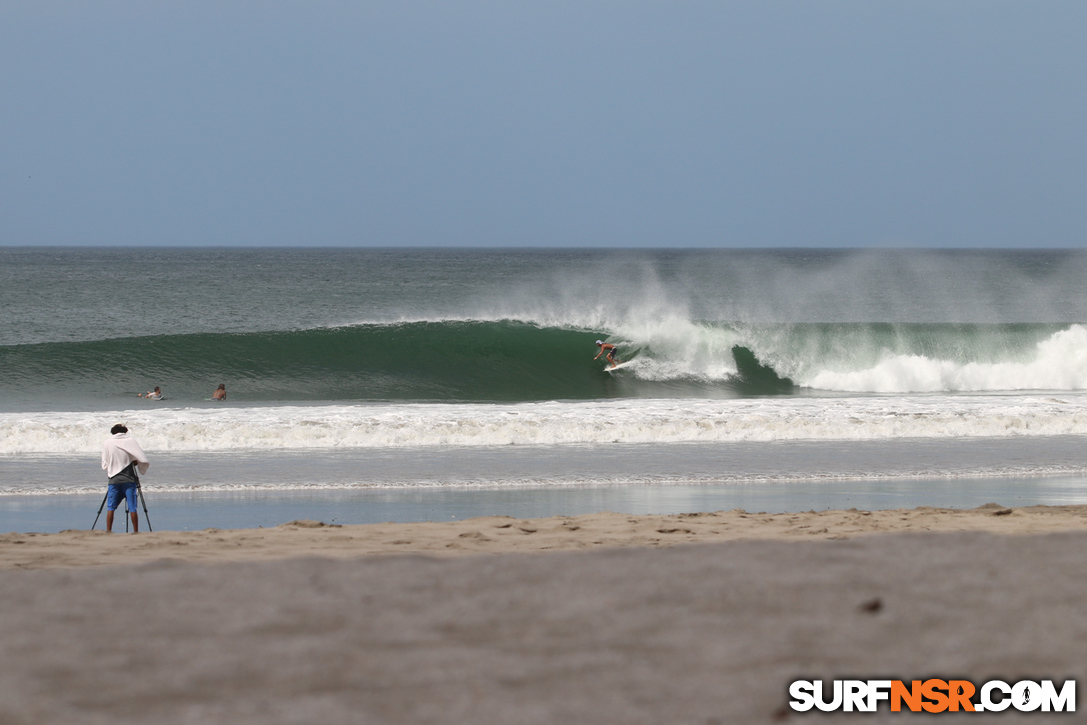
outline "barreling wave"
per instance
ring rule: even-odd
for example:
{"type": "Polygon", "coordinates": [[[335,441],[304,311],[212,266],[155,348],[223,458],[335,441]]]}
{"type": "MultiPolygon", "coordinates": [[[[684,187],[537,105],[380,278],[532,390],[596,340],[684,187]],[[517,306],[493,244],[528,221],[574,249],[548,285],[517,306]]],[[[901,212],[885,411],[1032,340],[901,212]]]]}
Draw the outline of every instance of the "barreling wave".
{"type": "Polygon", "coordinates": [[[423,321],[256,333],[186,334],[61,343],[0,346],[0,396],[8,400],[98,401],[94,407],[161,385],[172,405],[203,399],[220,382],[226,382],[231,400],[264,403],[303,401],[413,401],[502,402],[623,398],[725,398],[825,390],[869,393],[1087,390],[1087,328],[1077,324],[748,324],[693,321],[679,318],[619,324],[608,330],[591,330],[515,321],[423,321]],[[621,357],[632,365],[612,374],[593,358],[597,336],[619,345],[621,357]]]}
{"type": "MultiPolygon", "coordinates": [[[[133,394],[158,383],[171,401],[179,402],[206,397],[218,382],[226,382],[231,396],[249,401],[387,400],[503,401],[652,396],[697,395],[719,388],[722,393],[778,392],[772,383],[763,390],[758,386],[773,378],[751,363],[752,381],[746,380],[730,362],[732,374],[710,379],[692,375],[640,377],[636,369],[614,376],[604,371],[604,359],[594,361],[596,332],[533,325],[516,321],[441,321],[361,325],[280,332],[176,335],[0,347],[0,365],[11,373],[0,385],[12,390],[36,390],[47,397],[108,398],[123,392],[133,394]]],[[[638,345],[626,345],[623,354],[638,352],[638,345]]]]}

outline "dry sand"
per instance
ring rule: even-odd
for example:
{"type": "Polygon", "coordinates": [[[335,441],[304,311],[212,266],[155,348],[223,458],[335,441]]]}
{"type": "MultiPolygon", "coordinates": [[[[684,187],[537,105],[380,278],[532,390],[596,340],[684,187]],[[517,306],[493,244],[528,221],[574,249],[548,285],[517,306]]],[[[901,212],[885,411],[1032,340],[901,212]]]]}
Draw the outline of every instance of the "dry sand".
{"type": "MultiPolygon", "coordinates": [[[[594,515],[525,521],[498,517],[447,523],[331,527],[299,522],[272,529],[126,535],[82,532],[0,535],[0,723],[756,723],[811,718],[785,710],[787,684],[795,678],[962,677],[970,680],[1041,678],[1087,680],[1087,507],[1035,507],[1012,510],[991,506],[970,511],[928,510],[764,515],[739,512],[669,516],[594,515]]],[[[885,712],[878,715],[841,715],[817,720],[899,721],[910,716],[885,712]]],[[[1019,720],[1006,714],[966,716],[973,722],[1019,720]]]]}

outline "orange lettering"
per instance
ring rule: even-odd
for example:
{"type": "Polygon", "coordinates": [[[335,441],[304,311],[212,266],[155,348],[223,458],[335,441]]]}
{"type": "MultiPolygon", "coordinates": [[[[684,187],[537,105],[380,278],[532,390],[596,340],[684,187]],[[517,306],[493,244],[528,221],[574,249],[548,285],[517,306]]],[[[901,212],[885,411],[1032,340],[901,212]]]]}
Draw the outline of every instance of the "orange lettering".
{"type": "Polygon", "coordinates": [[[911,689],[907,689],[904,683],[899,680],[892,681],[890,695],[890,709],[894,712],[900,712],[903,700],[911,712],[920,712],[922,708],[921,681],[913,679],[911,689]]]}
{"type": "Polygon", "coordinates": [[[949,700],[949,710],[953,712],[959,711],[960,703],[964,711],[973,712],[975,709],[970,699],[975,692],[975,687],[971,682],[963,680],[952,680],[948,682],[949,700]]]}
{"type": "Polygon", "coordinates": [[[921,695],[932,702],[924,702],[922,706],[925,711],[935,713],[939,713],[945,711],[948,707],[948,697],[942,691],[948,691],[948,682],[937,679],[931,679],[924,682],[921,689],[921,695]]]}

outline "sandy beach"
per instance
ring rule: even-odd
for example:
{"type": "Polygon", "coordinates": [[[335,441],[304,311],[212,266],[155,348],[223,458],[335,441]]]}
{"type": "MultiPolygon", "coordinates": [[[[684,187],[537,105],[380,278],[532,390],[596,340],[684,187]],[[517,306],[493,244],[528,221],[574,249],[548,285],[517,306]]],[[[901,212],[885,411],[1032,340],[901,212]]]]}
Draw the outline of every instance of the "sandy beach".
{"type": "MultiPolygon", "coordinates": [[[[787,686],[794,678],[963,677],[968,679],[1083,678],[1087,628],[1081,606],[1087,590],[1087,507],[1005,508],[993,505],[967,511],[927,509],[769,515],[736,511],[675,516],[598,515],[531,520],[495,517],[446,523],[334,527],[297,521],[272,529],[126,535],[83,532],[0,535],[0,586],[5,598],[0,619],[0,723],[302,723],[759,723],[806,718],[787,709],[787,686]]],[[[870,721],[902,719],[884,709],[870,721]]],[[[971,721],[984,722],[1008,716],[977,714],[971,721]]]]}

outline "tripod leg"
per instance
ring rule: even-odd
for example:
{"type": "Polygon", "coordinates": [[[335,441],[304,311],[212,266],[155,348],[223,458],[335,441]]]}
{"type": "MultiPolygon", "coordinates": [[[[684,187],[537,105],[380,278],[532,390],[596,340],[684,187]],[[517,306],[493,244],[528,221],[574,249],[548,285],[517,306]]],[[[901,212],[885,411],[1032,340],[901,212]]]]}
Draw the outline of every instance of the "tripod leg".
{"type": "Polygon", "coordinates": [[[142,491],[142,486],[137,482],[137,492],[139,496],[140,502],[142,505],[149,532],[153,532],[153,529],[150,523],[149,518],[145,497],[142,491]]]}
{"type": "Polygon", "coordinates": [[[127,497],[126,495],[125,504],[125,529],[126,535],[129,531],[129,513],[127,501],[127,497]]]}
{"type": "Polygon", "coordinates": [[[91,530],[94,530],[98,520],[105,505],[108,495],[108,490],[106,496],[104,496],[101,504],[98,511],[91,530]]]}

